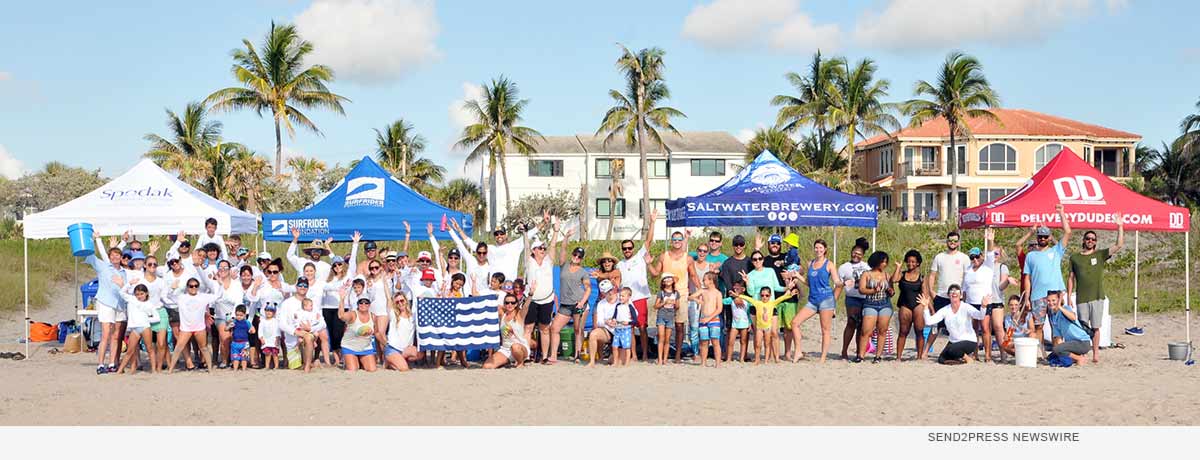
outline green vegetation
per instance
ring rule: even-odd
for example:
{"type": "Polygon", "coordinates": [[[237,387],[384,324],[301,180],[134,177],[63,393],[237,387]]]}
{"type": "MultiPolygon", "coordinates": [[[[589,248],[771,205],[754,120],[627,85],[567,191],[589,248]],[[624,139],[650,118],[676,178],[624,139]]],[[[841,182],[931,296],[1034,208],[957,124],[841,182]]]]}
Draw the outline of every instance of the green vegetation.
{"type": "MultiPolygon", "coordinates": [[[[47,305],[52,294],[51,290],[60,287],[60,283],[71,283],[73,274],[71,263],[74,258],[71,254],[69,242],[65,239],[29,240],[29,300],[31,309],[47,305]]],[[[0,240],[0,311],[13,311],[22,309],[24,305],[24,297],[23,240],[19,238],[0,240]]],[[[80,281],[94,278],[94,273],[89,266],[81,264],[79,270],[80,281]]]]}

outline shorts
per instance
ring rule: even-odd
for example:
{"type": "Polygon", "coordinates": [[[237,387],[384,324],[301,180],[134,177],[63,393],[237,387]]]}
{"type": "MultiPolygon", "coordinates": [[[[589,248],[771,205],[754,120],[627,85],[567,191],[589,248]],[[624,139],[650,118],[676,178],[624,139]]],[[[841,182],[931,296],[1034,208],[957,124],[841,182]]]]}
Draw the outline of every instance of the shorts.
{"type": "Polygon", "coordinates": [[[558,306],[557,314],[564,315],[570,317],[575,315],[579,315],[583,314],[586,309],[586,305],[584,308],[579,308],[576,303],[560,303],[559,308],[558,306]]]}
{"type": "Polygon", "coordinates": [[[263,355],[270,356],[278,356],[280,352],[278,347],[271,346],[269,347],[263,347],[262,350],[263,355]]]}
{"type": "Polygon", "coordinates": [[[637,317],[634,325],[639,328],[643,328],[647,327],[648,317],[648,299],[640,299],[632,302],[637,313],[637,317]]]}
{"type": "Polygon", "coordinates": [[[856,297],[846,296],[845,301],[845,305],[847,309],[852,308],[862,308],[865,304],[865,298],[861,297],[856,297]]]}
{"type": "Polygon", "coordinates": [[[246,361],[248,357],[247,350],[249,343],[245,341],[241,342],[235,341],[231,343],[230,354],[232,361],[246,361]]]}
{"type": "Polygon", "coordinates": [[[550,325],[554,307],[553,302],[540,303],[536,302],[531,302],[529,306],[529,311],[526,313],[525,324],[533,324],[550,325]]]}
{"type": "Polygon", "coordinates": [[[167,317],[169,324],[175,325],[180,323],[179,311],[176,309],[167,308],[167,317]]]}
{"type": "Polygon", "coordinates": [[[619,327],[614,330],[612,347],[616,348],[628,349],[631,348],[632,338],[632,328],[628,326],[623,327],[619,327]]]}
{"type": "Polygon", "coordinates": [[[1031,301],[1031,306],[1034,325],[1039,326],[1044,324],[1047,318],[1047,310],[1046,297],[1031,301]]]}
{"type": "Polygon", "coordinates": [[[389,344],[385,349],[384,351],[384,355],[385,357],[390,356],[394,354],[400,354],[404,353],[402,351],[395,348],[389,344]]]}
{"type": "Polygon", "coordinates": [[[97,319],[102,323],[110,323],[123,322],[127,320],[127,315],[125,311],[116,309],[96,301],[95,304],[95,308],[97,311],[97,319]]]}
{"type": "Polygon", "coordinates": [[[721,321],[713,321],[711,322],[701,324],[699,328],[699,341],[716,340],[720,341],[721,335],[721,321]]]}
{"type": "Polygon", "coordinates": [[[813,304],[811,298],[803,308],[811,310],[818,313],[825,311],[831,311],[835,310],[836,304],[833,297],[830,297],[819,301],[817,305],[813,304]]]}
{"type": "Polygon", "coordinates": [[[157,312],[159,316],[160,320],[157,322],[151,324],[151,330],[155,332],[161,332],[165,331],[169,329],[168,312],[168,308],[160,307],[157,312]]]}
{"type": "Polygon", "coordinates": [[[866,317],[870,316],[874,317],[885,316],[892,316],[893,312],[893,308],[888,300],[885,299],[880,301],[868,301],[864,303],[861,313],[862,317],[866,317]]]}
{"type": "Polygon", "coordinates": [[[993,310],[999,309],[1003,312],[1004,305],[1001,303],[992,303],[987,305],[985,315],[990,316],[993,310]]]}
{"type": "Polygon", "coordinates": [[[674,319],[675,317],[676,308],[662,307],[664,308],[659,309],[656,321],[656,326],[664,326],[668,329],[674,329],[675,325],[674,319]]]}
{"type": "Polygon", "coordinates": [[[375,354],[374,347],[373,344],[370,349],[359,351],[353,350],[343,347],[341,348],[341,352],[343,356],[371,356],[375,354]]]}
{"type": "Polygon", "coordinates": [[[794,302],[786,302],[779,304],[776,310],[776,314],[780,319],[780,328],[786,330],[790,330],[793,320],[797,313],[798,305],[794,302]]]}
{"type": "Polygon", "coordinates": [[[1078,320],[1087,323],[1092,329],[1099,329],[1102,322],[1104,311],[1104,301],[1101,299],[1082,303],[1076,304],[1078,320]]]}
{"type": "Polygon", "coordinates": [[[126,329],[126,333],[127,337],[140,336],[142,332],[149,328],[145,327],[130,327],[126,329]]]}
{"type": "Polygon", "coordinates": [[[1079,355],[1087,355],[1092,349],[1091,343],[1087,341],[1076,340],[1074,341],[1064,341],[1054,346],[1052,350],[1054,354],[1062,355],[1068,353],[1079,355]]]}

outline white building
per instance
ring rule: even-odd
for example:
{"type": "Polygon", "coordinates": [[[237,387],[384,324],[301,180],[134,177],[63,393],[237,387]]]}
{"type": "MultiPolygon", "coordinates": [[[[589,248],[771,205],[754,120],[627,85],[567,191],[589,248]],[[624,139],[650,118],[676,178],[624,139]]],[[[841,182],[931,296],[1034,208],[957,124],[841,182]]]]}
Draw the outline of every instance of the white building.
{"type": "MultiPolygon", "coordinates": [[[[641,238],[641,229],[645,214],[641,202],[643,196],[638,148],[626,146],[618,137],[606,146],[601,136],[579,134],[568,136],[546,136],[545,141],[536,143],[537,153],[528,156],[518,153],[507,153],[506,162],[513,203],[528,195],[552,193],[565,189],[577,196],[586,187],[587,199],[581,221],[587,228],[586,239],[602,239],[606,236],[612,213],[612,239],[641,238]],[[610,196],[610,187],[614,182],[620,185],[622,193],[614,202],[610,196]],[[624,179],[613,179],[620,176],[623,168],[624,179]]],[[[679,136],[663,134],[668,152],[663,153],[656,147],[647,147],[649,191],[652,206],[659,209],[660,216],[656,230],[658,238],[663,238],[665,231],[665,204],[667,200],[701,194],[719,186],[737,173],[744,164],[745,146],[726,132],[684,132],[679,136]]],[[[502,178],[496,177],[494,190],[488,198],[488,209],[493,210],[494,222],[504,219],[504,186],[502,178]]]]}

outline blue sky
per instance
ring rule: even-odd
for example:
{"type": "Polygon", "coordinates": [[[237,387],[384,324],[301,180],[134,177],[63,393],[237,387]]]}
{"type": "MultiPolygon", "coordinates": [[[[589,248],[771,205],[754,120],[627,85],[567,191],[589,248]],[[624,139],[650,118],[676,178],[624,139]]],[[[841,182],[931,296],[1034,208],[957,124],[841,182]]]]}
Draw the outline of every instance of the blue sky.
{"type": "MultiPolygon", "coordinates": [[[[434,2],[413,0],[215,1],[201,2],[92,2],[73,4],[22,2],[9,5],[0,21],[0,172],[9,177],[56,160],[118,174],[136,162],[148,145],[141,137],[150,132],[165,134],[165,107],[180,112],[185,104],[232,84],[229,53],[246,37],[257,45],[272,21],[296,22],[339,76],[331,88],[353,100],[344,117],[327,112],[309,112],[325,136],[302,131],[284,143],[289,154],[314,156],[330,163],[344,163],[372,151],[375,129],[402,116],[430,141],[425,155],[449,168],[453,176],[464,174],[463,153],[449,148],[463,123],[457,109],[478,84],[503,74],[515,81],[529,102],[525,123],[547,135],[593,132],[610,103],[606,91],[622,86],[614,65],[620,41],[632,48],[659,46],[665,50],[672,105],[689,115],[676,124],[682,130],[721,130],[737,135],[774,121],[773,95],[790,92],[782,74],[802,70],[816,48],[856,60],[867,56],[879,62],[879,76],[891,80],[890,100],[907,100],[917,79],[931,79],[949,50],[960,49],[978,57],[1005,107],[1025,108],[1138,133],[1153,147],[1177,135],[1179,122],[1200,98],[1200,44],[1190,39],[1200,8],[1196,2],[1129,2],[1117,0],[965,0],[941,3],[930,0],[889,0],[834,2],[787,0],[732,1],[480,2],[434,2]]],[[[272,123],[251,113],[218,114],[227,139],[243,142],[265,156],[274,154],[272,123]]]]}

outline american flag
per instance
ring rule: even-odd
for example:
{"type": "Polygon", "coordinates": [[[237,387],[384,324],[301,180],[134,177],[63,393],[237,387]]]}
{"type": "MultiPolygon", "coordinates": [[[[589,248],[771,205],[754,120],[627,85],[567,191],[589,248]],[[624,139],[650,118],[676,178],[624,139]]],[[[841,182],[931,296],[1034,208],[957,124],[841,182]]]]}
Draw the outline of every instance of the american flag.
{"type": "Polygon", "coordinates": [[[500,342],[500,328],[498,310],[500,299],[495,295],[459,298],[418,298],[415,305],[418,345],[420,349],[430,351],[485,349],[499,348],[500,342]]]}

